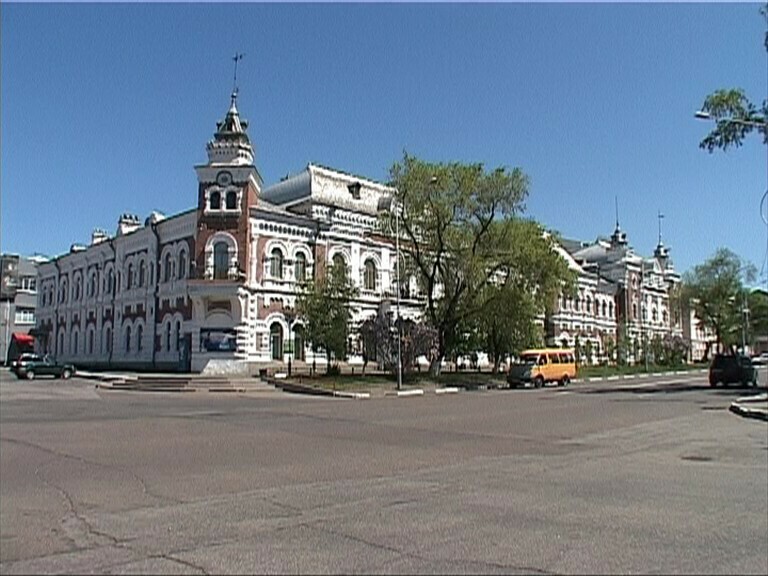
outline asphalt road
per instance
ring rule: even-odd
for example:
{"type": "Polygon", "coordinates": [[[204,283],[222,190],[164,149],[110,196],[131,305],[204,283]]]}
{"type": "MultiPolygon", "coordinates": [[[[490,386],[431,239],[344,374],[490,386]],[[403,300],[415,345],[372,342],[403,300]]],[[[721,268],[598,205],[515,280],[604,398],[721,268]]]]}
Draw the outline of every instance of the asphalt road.
{"type": "Polygon", "coordinates": [[[346,400],[273,393],[240,394],[116,392],[96,389],[89,381],[15,381],[0,373],[0,573],[423,573],[768,573],[768,424],[729,413],[729,403],[749,389],[709,389],[701,375],[622,383],[581,384],[567,389],[501,390],[415,397],[346,400]]]}

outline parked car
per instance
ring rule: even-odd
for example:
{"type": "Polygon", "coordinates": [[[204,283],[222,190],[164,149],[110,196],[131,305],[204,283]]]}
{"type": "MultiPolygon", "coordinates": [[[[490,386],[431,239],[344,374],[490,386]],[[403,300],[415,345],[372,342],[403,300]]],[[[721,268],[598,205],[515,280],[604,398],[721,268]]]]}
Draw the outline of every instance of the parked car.
{"type": "Polygon", "coordinates": [[[752,357],[752,363],[755,365],[767,365],[768,363],[768,352],[764,352],[760,354],[752,357]]]}
{"type": "Polygon", "coordinates": [[[32,361],[41,361],[42,357],[35,353],[22,353],[16,358],[10,362],[10,367],[13,372],[17,366],[21,365],[26,364],[32,361]]]}
{"type": "Polygon", "coordinates": [[[735,383],[745,385],[757,386],[757,370],[748,356],[717,354],[713,359],[709,371],[709,382],[712,387],[716,386],[720,384],[726,385],[735,383]]]}
{"type": "Polygon", "coordinates": [[[573,350],[557,349],[532,349],[521,352],[519,361],[511,366],[507,375],[507,381],[511,388],[530,384],[537,388],[544,386],[548,382],[556,382],[561,386],[566,386],[576,375],[576,364],[573,350]]]}
{"type": "Polygon", "coordinates": [[[75,369],[74,365],[66,363],[59,363],[53,358],[49,356],[40,357],[39,355],[28,355],[23,359],[20,357],[16,364],[11,369],[18,378],[32,380],[39,376],[52,376],[56,378],[68,379],[75,373],[75,369]]]}

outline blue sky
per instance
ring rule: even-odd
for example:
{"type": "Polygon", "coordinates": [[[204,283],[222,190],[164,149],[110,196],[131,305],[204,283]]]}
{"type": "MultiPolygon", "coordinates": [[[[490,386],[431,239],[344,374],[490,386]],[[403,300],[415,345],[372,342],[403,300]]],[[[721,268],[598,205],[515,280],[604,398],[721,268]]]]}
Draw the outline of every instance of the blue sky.
{"type": "Polygon", "coordinates": [[[240,114],[249,120],[259,169],[267,185],[314,162],[383,181],[404,150],[430,161],[459,161],[521,167],[532,179],[527,213],[567,237],[589,240],[613,232],[617,196],[621,226],[638,252],[650,255],[658,239],[657,211],[664,213],[663,236],[678,270],[684,271],[712,255],[718,247],[726,246],[761,269],[766,254],[766,231],[758,206],[768,183],[767,149],[754,134],[741,149],[710,154],[697,147],[712,126],[693,117],[706,95],[720,87],[742,87],[756,104],[767,98],[768,72],[759,4],[164,4],[4,4],[1,17],[1,249],[5,252],[54,255],[66,252],[72,242],[87,243],[94,226],[114,232],[119,214],[129,211],[145,218],[153,209],[172,215],[196,204],[195,165],[205,161],[205,145],[228,107],[232,81],[232,54],[244,51],[238,74],[240,114]]]}

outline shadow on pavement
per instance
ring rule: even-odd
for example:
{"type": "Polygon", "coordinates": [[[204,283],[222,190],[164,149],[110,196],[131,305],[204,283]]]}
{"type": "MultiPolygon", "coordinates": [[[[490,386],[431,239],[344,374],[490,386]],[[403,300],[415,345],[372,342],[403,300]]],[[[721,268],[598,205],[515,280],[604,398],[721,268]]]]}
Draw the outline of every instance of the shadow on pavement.
{"type": "Polygon", "coordinates": [[[741,397],[765,393],[766,389],[764,386],[752,387],[754,386],[731,386],[714,388],[708,385],[696,384],[697,385],[685,384],[666,385],[638,387],[636,386],[618,386],[607,388],[599,388],[581,391],[585,394],[601,394],[621,392],[625,392],[638,395],[659,394],[670,394],[695,391],[709,391],[713,396],[724,397],[741,397]]]}

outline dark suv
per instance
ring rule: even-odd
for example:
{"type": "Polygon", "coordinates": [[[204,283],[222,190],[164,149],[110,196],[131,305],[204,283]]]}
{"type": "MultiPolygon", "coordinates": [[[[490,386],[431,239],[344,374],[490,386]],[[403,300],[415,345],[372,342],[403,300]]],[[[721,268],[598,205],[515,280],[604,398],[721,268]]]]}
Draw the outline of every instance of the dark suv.
{"type": "Polygon", "coordinates": [[[757,371],[749,357],[740,355],[734,355],[716,354],[713,359],[709,371],[709,384],[714,387],[720,384],[725,385],[735,383],[745,385],[757,386],[757,371]]]}
{"type": "Polygon", "coordinates": [[[59,363],[47,355],[43,357],[33,354],[29,354],[19,358],[17,362],[12,365],[11,370],[19,379],[26,379],[30,380],[34,379],[38,376],[48,375],[58,378],[69,379],[75,372],[75,368],[72,364],[64,363],[59,363]]]}

